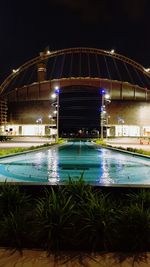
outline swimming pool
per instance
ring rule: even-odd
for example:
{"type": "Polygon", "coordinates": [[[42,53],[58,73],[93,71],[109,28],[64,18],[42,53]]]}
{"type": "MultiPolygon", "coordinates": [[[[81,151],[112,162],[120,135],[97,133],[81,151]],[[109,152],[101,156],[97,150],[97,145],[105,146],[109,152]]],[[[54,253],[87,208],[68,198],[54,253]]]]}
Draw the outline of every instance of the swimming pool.
{"type": "Polygon", "coordinates": [[[30,182],[35,182],[61,183],[67,180],[69,176],[76,180],[82,174],[87,183],[100,185],[101,184],[150,184],[150,159],[139,157],[99,147],[89,142],[78,142],[69,142],[65,145],[57,146],[38,151],[0,159],[0,181],[3,181],[7,179],[7,181],[30,182]]]}

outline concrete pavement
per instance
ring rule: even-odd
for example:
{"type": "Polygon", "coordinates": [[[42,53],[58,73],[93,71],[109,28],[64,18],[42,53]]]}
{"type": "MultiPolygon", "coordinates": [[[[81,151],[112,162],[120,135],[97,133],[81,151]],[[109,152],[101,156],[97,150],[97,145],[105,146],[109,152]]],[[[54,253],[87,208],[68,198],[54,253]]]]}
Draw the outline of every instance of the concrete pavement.
{"type": "Polygon", "coordinates": [[[4,142],[0,142],[0,149],[15,148],[28,148],[32,146],[38,146],[42,145],[46,143],[51,143],[55,141],[55,140],[51,138],[37,137],[13,137],[12,139],[4,142]]]}
{"type": "Polygon", "coordinates": [[[145,138],[146,139],[142,138],[114,138],[112,139],[107,139],[106,142],[109,146],[110,145],[116,147],[121,147],[125,148],[129,147],[132,148],[141,149],[146,151],[150,151],[150,147],[149,140],[145,138]]]}
{"type": "MultiPolygon", "coordinates": [[[[4,142],[0,142],[0,149],[14,148],[18,148],[20,147],[24,148],[28,148],[32,146],[38,146],[42,145],[46,143],[51,143],[55,141],[55,140],[51,138],[37,137],[13,137],[12,139],[4,142]]],[[[106,142],[109,145],[116,147],[120,147],[120,146],[124,148],[130,147],[138,149],[142,149],[146,151],[150,151],[150,145],[148,141],[148,139],[138,138],[113,138],[111,139],[107,139],[106,142]]]]}

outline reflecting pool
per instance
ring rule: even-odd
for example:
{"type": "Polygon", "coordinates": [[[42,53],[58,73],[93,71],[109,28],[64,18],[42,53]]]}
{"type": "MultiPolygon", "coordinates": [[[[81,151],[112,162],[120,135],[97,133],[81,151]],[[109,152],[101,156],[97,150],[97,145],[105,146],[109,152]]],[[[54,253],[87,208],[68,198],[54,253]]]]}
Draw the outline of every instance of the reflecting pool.
{"type": "Polygon", "coordinates": [[[139,157],[99,147],[89,142],[83,142],[68,142],[66,145],[56,146],[38,151],[0,159],[0,181],[3,181],[7,179],[7,181],[30,182],[36,182],[62,183],[67,180],[69,176],[73,179],[78,179],[82,174],[87,183],[94,184],[150,184],[150,159],[139,157]]]}

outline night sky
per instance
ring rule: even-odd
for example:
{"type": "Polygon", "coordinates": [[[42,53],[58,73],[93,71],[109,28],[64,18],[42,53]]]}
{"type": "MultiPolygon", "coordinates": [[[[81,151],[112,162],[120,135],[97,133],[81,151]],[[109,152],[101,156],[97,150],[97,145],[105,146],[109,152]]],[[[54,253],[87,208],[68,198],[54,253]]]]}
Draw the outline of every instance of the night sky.
{"type": "Polygon", "coordinates": [[[0,50],[0,82],[9,74],[13,68],[16,68],[31,58],[36,56],[47,47],[51,50],[80,46],[89,47],[94,47],[102,49],[114,49],[119,53],[132,58],[146,67],[150,67],[150,59],[149,55],[150,45],[150,0],[72,0],[29,0],[2,0],[0,8],[0,31],[1,35],[0,50]]]}

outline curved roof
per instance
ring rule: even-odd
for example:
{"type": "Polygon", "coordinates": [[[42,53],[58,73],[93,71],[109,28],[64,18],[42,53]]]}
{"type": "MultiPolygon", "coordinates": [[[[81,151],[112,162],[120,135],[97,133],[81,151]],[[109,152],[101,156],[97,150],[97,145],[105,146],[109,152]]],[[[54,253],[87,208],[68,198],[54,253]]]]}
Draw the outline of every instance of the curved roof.
{"type": "Polygon", "coordinates": [[[94,48],[79,47],[75,48],[70,48],[54,51],[49,51],[41,52],[39,56],[32,59],[28,61],[12,72],[2,83],[0,87],[0,94],[3,95],[11,90],[36,81],[35,68],[37,68],[37,64],[42,62],[46,64],[48,77],[45,79],[49,80],[61,78],[66,77],[92,77],[107,78],[110,80],[117,80],[125,82],[129,82],[132,84],[136,84],[144,88],[150,89],[150,69],[145,69],[142,65],[131,59],[127,57],[117,53],[113,50],[109,51],[94,48]],[[50,74],[51,71],[52,77],[50,74]]]}

